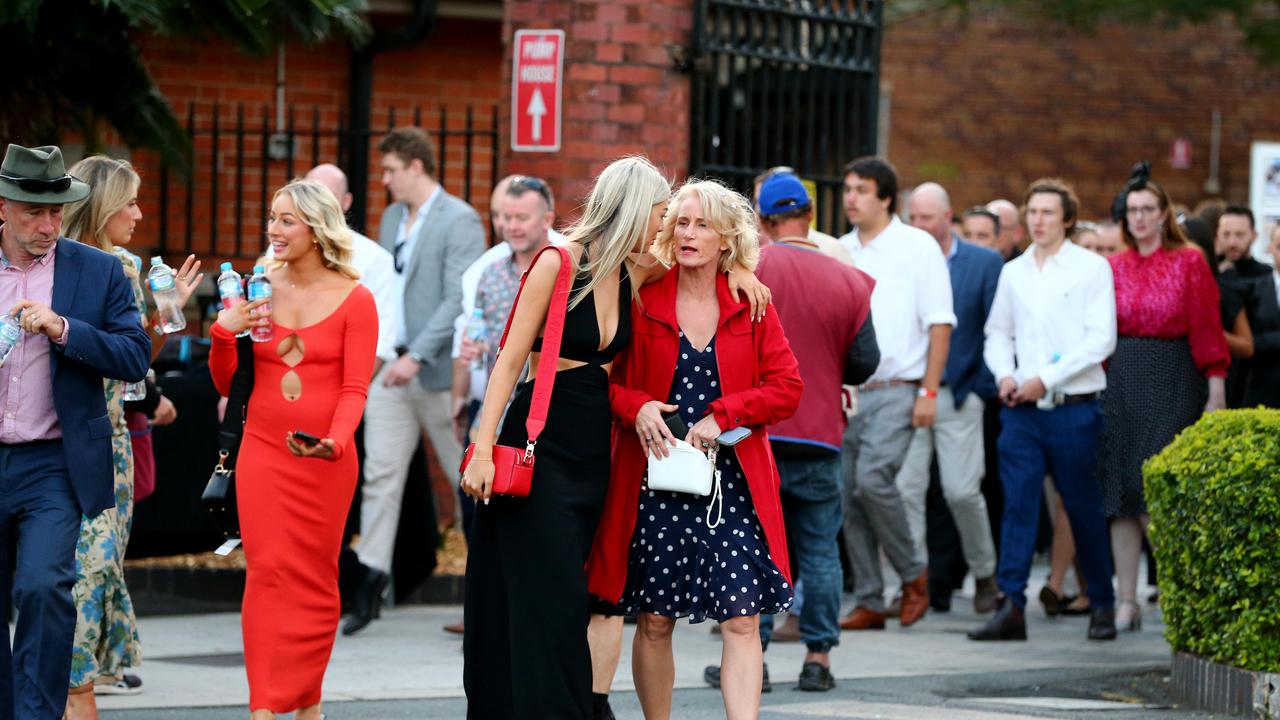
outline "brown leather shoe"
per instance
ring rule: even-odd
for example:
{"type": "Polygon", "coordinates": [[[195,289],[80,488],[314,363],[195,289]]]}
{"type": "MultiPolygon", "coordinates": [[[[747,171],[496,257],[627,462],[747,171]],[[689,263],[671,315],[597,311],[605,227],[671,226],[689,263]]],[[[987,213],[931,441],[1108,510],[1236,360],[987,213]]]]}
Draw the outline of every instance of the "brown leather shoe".
{"type": "Polygon", "coordinates": [[[789,614],[785,622],[781,625],[776,627],[771,637],[771,642],[779,642],[784,643],[795,642],[799,642],[801,638],[798,615],[789,614]]]}
{"type": "Polygon", "coordinates": [[[895,596],[893,600],[886,609],[885,614],[887,618],[898,618],[901,616],[902,604],[902,594],[901,589],[895,596]]]}
{"type": "Polygon", "coordinates": [[[883,613],[874,611],[858,606],[839,622],[840,628],[844,630],[884,630],[886,617],[883,613]]]}
{"type": "Polygon", "coordinates": [[[902,586],[902,608],[900,616],[900,622],[903,627],[908,627],[923,618],[927,611],[929,606],[927,569],[917,578],[902,586]]]}

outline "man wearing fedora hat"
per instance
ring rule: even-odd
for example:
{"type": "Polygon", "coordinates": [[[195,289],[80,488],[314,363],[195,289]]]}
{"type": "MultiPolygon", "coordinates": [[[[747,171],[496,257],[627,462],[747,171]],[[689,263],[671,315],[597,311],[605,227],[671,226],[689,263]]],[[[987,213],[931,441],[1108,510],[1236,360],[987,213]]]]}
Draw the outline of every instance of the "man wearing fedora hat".
{"type": "Polygon", "coordinates": [[[103,378],[140,382],[147,372],[151,345],[134,305],[133,293],[117,258],[85,245],[61,238],[62,205],[86,198],[90,186],[66,174],[60,148],[8,146],[0,173],[0,311],[17,317],[23,332],[0,371],[0,613],[9,618],[11,598],[20,613],[13,645],[0,652],[0,720],[50,720],[61,717],[65,708],[76,614],[70,593],[76,577],[74,553],[82,515],[92,517],[113,504],[112,429],[105,405],[103,378]],[[5,568],[16,566],[12,589],[5,568]],[[16,563],[8,557],[16,546],[16,563]]]}

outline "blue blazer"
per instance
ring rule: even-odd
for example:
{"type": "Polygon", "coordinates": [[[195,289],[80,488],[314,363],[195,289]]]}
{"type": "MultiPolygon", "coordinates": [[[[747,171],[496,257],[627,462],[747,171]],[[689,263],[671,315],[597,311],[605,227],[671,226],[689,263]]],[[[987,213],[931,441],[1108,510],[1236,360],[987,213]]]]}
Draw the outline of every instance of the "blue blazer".
{"type": "Polygon", "coordinates": [[[983,359],[984,327],[993,302],[1000,273],[1004,264],[1003,259],[997,252],[964,241],[953,234],[952,240],[956,245],[956,254],[949,262],[950,278],[957,324],[951,335],[950,346],[943,378],[952,391],[957,409],[961,406],[969,393],[973,392],[986,401],[995,398],[997,391],[994,379],[983,359]]]}
{"type": "Polygon", "coordinates": [[[67,238],[60,238],[56,245],[51,308],[69,322],[68,341],[65,348],[51,342],[53,400],[63,439],[62,443],[72,486],[83,515],[92,517],[114,504],[114,467],[111,444],[112,428],[105,404],[104,377],[134,382],[144,379],[149,368],[151,344],[135,306],[133,290],[117,257],[67,238]]]}

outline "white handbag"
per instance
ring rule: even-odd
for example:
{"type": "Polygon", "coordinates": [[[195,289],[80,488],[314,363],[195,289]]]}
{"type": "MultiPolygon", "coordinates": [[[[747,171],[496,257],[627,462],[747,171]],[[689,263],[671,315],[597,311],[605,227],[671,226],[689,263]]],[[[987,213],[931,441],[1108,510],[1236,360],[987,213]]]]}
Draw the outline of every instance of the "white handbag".
{"type": "Polygon", "coordinates": [[[721,492],[720,472],[716,467],[717,448],[711,448],[708,455],[703,453],[685,441],[677,439],[674,447],[668,446],[669,455],[664,458],[649,453],[647,468],[647,485],[650,490],[656,490],[685,493],[701,496],[711,495],[711,501],[708,507],[706,522],[709,528],[714,529],[723,522],[723,498],[721,492]],[[713,508],[718,508],[718,516],[713,524],[711,518],[713,508]]]}

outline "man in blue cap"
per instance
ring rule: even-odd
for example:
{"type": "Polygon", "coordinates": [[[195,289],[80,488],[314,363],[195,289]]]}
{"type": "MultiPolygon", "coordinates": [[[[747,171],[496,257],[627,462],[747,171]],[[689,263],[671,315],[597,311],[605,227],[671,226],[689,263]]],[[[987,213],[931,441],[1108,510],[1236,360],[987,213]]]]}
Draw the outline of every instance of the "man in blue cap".
{"type": "Polygon", "coordinates": [[[60,236],[63,205],[87,197],[90,186],[67,174],[59,147],[27,148],[9,144],[0,173],[0,312],[17,317],[22,330],[0,372],[0,614],[9,619],[11,598],[19,613],[11,653],[8,632],[0,656],[0,720],[51,720],[62,716],[66,706],[76,614],[71,592],[75,579],[75,551],[82,515],[92,517],[114,504],[113,465],[110,440],[113,430],[105,408],[104,378],[141,382],[148,370],[151,346],[136,309],[132,290],[116,257],[60,236]],[[17,566],[10,587],[8,567],[17,566]],[[16,563],[9,555],[16,546],[16,563]]]}
{"type": "MultiPolygon", "coordinates": [[[[758,210],[764,229],[758,277],[772,289],[775,304],[806,383],[799,408],[791,418],[768,429],[781,480],[781,494],[794,575],[803,581],[805,601],[799,624],[801,638],[808,648],[799,679],[800,690],[825,691],[834,687],[828,652],[840,641],[839,615],[843,583],[837,536],[843,523],[841,450],[843,430],[848,421],[841,403],[841,384],[858,385],[873,373],[880,359],[870,315],[870,297],[874,281],[864,273],[827,255],[808,237],[813,205],[804,186],[793,173],[776,172],[765,179],[758,194],[758,210]]],[[[773,616],[762,616],[761,637],[766,648],[773,632],[773,616]]]]}

